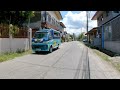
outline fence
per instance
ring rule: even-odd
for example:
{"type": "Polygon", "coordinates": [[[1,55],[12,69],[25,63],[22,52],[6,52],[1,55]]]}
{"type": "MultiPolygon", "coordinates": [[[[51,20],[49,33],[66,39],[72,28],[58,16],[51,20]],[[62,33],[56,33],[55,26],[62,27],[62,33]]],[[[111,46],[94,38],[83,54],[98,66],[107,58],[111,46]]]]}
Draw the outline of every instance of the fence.
{"type": "Polygon", "coordinates": [[[12,36],[14,37],[10,38],[9,35],[9,26],[6,24],[2,25],[4,24],[0,24],[0,53],[9,52],[14,52],[19,49],[24,50],[29,50],[31,47],[31,32],[30,31],[28,32],[27,28],[23,27],[19,27],[19,32],[16,34],[12,36]]]}
{"type": "Polygon", "coordinates": [[[38,32],[38,29],[32,29],[32,38],[37,30],[38,32]]]}
{"type": "Polygon", "coordinates": [[[13,38],[27,38],[28,36],[28,32],[27,28],[21,27],[20,29],[19,27],[19,32],[13,36],[15,37],[13,38]]]}
{"type": "MultiPolygon", "coordinates": [[[[9,25],[5,24],[0,24],[0,38],[9,38],[9,25]]],[[[19,32],[18,33],[13,35],[15,39],[16,38],[27,38],[28,37],[27,28],[25,27],[19,27],[19,32]]]]}
{"type": "Polygon", "coordinates": [[[0,24],[0,38],[9,38],[9,26],[6,24],[0,24]]]}

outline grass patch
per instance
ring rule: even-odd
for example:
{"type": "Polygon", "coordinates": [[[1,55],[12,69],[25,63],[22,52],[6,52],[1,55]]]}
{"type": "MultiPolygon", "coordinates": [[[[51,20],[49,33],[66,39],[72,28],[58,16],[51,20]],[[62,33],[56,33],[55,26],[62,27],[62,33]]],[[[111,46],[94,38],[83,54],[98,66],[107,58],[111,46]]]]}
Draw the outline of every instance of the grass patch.
{"type": "Polygon", "coordinates": [[[114,63],[116,62],[111,62],[111,63],[116,69],[120,71],[120,62],[114,63]]]}
{"type": "Polygon", "coordinates": [[[95,49],[92,50],[99,56],[99,57],[103,59],[103,60],[110,61],[109,57],[110,58],[111,57],[95,49]]]}
{"type": "Polygon", "coordinates": [[[95,54],[96,53],[100,58],[102,58],[103,60],[110,61],[109,58],[111,57],[106,54],[98,50],[100,49],[90,44],[86,43],[87,44],[83,44],[85,45],[89,48],[93,50],[95,54]]]}
{"type": "Polygon", "coordinates": [[[116,69],[120,72],[120,60],[118,60],[114,57],[112,57],[106,54],[99,51],[100,50],[93,49],[94,53],[95,53],[103,60],[104,60],[108,62],[116,69]]]}
{"type": "Polygon", "coordinates": [[[12,53],[7,52],[3,54],[0,54],[0,62],[1,62],[13,59],[16,57],[18,57],[29,54],[33,51],[30,50],[26,51],[22,50],[18,50],[15,52],[10,52],[12,53]]]}
{"type": "Polygon", "coordinates": [[[118,54],[114,52],[104,49],[99,48],[91,45],[87,43],[88,44],[83,44],[85,45],[89,48],[93,50],[93,52],[97,54],[101,59],[106,61],[110,63],[113,67],[119,71],[120,71],[120,58],[119,61],[116,57],[116,56],[120,56],[120,54],[118,54]]]}

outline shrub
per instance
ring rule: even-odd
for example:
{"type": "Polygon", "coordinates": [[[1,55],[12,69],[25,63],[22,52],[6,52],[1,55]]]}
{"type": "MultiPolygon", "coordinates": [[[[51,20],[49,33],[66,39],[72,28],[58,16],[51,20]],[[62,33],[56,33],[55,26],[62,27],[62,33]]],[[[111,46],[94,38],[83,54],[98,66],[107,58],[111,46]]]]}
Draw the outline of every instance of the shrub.
{"type": "Polygon", "coordinates": [[[19,32],[19,28],[18,27],[14,25],[14,27],[11,23],[9,26],[9,30],[10,34],[14,37],[14,35],[18,34],[19,32]]]}
{"type": "Polygon", "coordinates": [[[23,49],[18,49],[17,48],[16,53],[22,53],[26,51],[23,49]]]}

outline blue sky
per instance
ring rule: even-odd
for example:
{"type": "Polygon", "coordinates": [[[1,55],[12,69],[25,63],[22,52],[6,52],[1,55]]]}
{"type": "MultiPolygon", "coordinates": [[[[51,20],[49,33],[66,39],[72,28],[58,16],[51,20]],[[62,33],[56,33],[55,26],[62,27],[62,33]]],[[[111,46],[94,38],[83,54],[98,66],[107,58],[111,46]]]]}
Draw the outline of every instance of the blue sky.
{"type": "MultiPolygon", "coordinates": [[[[77,35],[81,33],[82,32],[86,32],[86,11],[60,11],[63,18],[62,22],[65,24],[66,28],[65,29],[67,32],[73,34],[71,33],[75,33],[77,35]]],[[[89,30],[92,29],[92,28],[97,26],[97,22],[93,20],[91,20],[91,19],[95,13],[95,11],[91,11],[90,13],[89,24],[89,30]]]]}
{"type": "MultiPolygon", "coordinates": [[[[67,11],[60,11],[63,18],[65,17],[65,15],[69,12],[67,11]]],[[[71,11],[74,13],[79,13],[81,11],[71,11]]]]}

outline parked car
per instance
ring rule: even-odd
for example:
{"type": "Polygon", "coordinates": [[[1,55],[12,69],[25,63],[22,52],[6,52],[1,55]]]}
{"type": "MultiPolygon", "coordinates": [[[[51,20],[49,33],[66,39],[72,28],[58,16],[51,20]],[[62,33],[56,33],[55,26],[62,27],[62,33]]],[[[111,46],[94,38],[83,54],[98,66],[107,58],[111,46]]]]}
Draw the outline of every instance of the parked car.
{"type": "Polygon", "coordinates": [[[83,39],[83,42],[87,42],[87,39],[83,39]]]}

